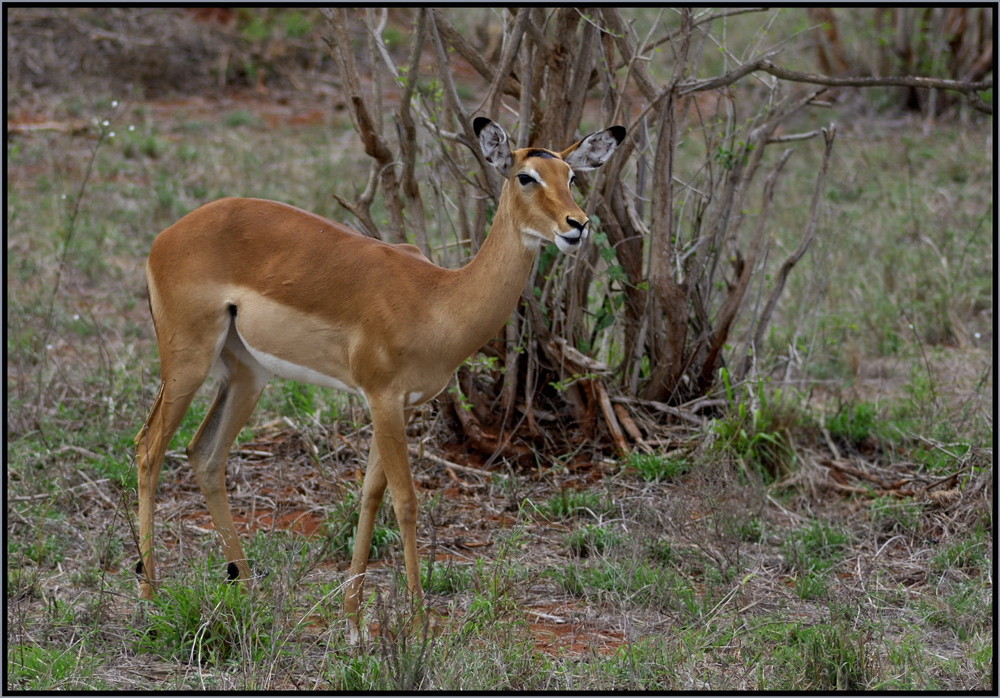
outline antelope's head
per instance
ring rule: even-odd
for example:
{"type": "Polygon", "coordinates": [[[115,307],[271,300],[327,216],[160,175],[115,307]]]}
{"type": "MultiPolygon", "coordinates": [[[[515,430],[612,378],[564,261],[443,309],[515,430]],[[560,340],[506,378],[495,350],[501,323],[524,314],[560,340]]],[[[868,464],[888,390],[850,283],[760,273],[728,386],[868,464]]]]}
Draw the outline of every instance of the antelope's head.
{"type": "Polygon", "coordinates": [[[480,116],[472,123],[485,157],[506,178],[505,193],[512,224],[520,231],[526,246],[538,247],[543,239],[552,242],[564,253],[574,253],[587,237],[589,219],[573,198],[571,188],[576,172],[594,169],[605,163],[624,139],[626,130],[618,125],[589,135],[560,152],[534,147],[510,151],[508,136],[497,123],[480,116]]]}

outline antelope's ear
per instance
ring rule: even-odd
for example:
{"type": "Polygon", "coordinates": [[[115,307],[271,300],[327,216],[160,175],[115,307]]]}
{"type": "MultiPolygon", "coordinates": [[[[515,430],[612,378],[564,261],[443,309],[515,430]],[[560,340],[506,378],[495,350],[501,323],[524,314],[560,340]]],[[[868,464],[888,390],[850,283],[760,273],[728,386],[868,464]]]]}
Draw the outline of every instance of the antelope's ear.
{"type": "Polygon", "coordinates": [[[588,170],[597,168],[607,161],[624,139],[627,130],[621,126],[612,126],[612,127],[589,135],[560,153],[563,160],[575,170],[588,170]]]}
{"type": "Polygon", "coordinates": [[[499,170],[504,176],[508,174],[512,161],[508,137],[502,128],[490,119],[483,117],[477,117],[473,123],[474,131],[478,138],[481,149],[487,161],[499,170]]]}

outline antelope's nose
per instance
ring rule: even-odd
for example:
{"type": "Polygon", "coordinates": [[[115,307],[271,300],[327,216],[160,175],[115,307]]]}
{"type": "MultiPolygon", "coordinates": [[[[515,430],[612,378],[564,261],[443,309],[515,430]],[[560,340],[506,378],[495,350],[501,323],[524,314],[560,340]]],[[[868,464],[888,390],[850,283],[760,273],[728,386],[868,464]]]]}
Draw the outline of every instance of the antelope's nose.
{"type": "Polygon", "coordinates": [[[585,219],[581,222],[568,215],[566,218],[566,223],[574,230],[565,234],[564,236],[570,239],[576,239],[585,238],[587,234],[587,226],[589,222],[589,219],[585,219]],[[574,235],[573,231],[577,233],[574,235]]]}

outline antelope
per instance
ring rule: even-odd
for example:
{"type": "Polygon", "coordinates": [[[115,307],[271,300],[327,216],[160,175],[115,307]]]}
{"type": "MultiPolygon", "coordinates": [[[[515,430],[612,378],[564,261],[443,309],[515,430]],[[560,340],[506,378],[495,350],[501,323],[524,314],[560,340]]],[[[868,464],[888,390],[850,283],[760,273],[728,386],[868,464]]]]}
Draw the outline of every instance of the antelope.
{"type": "Polygon", "coordinates": [[[413,245],[390,245],[284,203],[250,198],[226,198],[201,206],[160,233],[153,242],[146,266],[149,304],[158,343],[161,383],[148,417],[136,437],[140,554],[136,569],[142,598],[152,599],[156,587],[153,524],[155,490],[166,449],[199,387],[211,373],[220,381],[219,391],[186,451],[221,542],[230,580],[252,580],[226,496],[225,467],[230,448],[273,375],[361,395],[369,407],[374,433],[362,487],[358,528],[342,605],[352,645],[361,638],[360,602],[375,516],[388,485],[401,536],[408,593],[417,606],[422,603],[416,537],[417,498],[408,461],[405,427],[414,409],[442,392],[459,364],[488,342],[507,320],[528,280],[536,252],[544,241],[554,242],[563,253],[574,253],[588,237],[588,218],[570,194],[575,171],[594,169],[607,161],[626,135],[621,125],[593,133],[560,152],[537,148],[511,150],[506,132],[494,122],[481,116],[472,123],[485,159],[505,178],[490,232],[475,257],[465,267],[451,271],[434,265],[413,245]]]}

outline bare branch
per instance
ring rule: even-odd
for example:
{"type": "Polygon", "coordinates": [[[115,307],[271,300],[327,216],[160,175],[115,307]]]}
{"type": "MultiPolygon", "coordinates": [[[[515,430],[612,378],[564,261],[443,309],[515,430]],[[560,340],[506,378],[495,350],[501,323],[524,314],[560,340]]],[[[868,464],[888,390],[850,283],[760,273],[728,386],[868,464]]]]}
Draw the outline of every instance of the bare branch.
{"type": "Polygon", "coordinates": [[[821,134],[822,130],[818,129],[809,132],[796,134],[790,134],[768,138],[766,143],[782,143],[809,140],[821,134]]]}
{"type": "MultiPolygon", "coordinates": [[[[610,28],[616,44],[625,62],[629,63],[635,60],[636,52],[628,38],[624,21],[616,8],[604,8],[601,13],[605,22],[610,28]]],[[[665,96],[666,90],[660,92],[648,74],[648,70],[635,70],[631,72],[637,85],[645,98],[653,103],[657,102],[665,96]]]]}
{"type": "MultiPolygon", "coordinates": [[[[544,26],[539,27],[537,22],[532,21],[526,25],[526,29],[530,37],[537,47],[540,54],[546,56],[551,55],[553,48],[553,44],[545,34],[545,30],[544,26]]],[[[538,7],[538,12],[542,12],[542,8],[538,7]]],[[[511,8],[510,12],[514,12],[513,8],[511,8]]],[[[544,25],[547,25],[547,18],[544,25]]]]}
{"type": "Polygon", "coordinates": [[[533,72],[531,67],[534,63],[536,48],[530,37],[526,37],[521,43],[523,50],[522,64],[525,68],[521,84],[521,90],[519,102],[519,120],[516,147],[523,148],[528,146],[530,138],[532,112],[531,108],[533,87],[533,72]]]}
{"type": "Polygon", "coordinates": [[[432,10],[434,23],[439,33],[482,77],[491,82],[495,79],[496,71],[483,57],[448,20],[440,10],[432,10]]]}
{"type": "Polygon", "coordinates": [[[762,71],[784,80],[834,87],[857,87],[898,86],[948,90],[963,93],[974,108],[985,113],[993,114],[992,106],[983,101],[976,92],[991,89],[993,85],[993,80],[970,82],[935,78],[906,76],[902,77],[856,77],[838,78],[789,70],[773,64],[769,58],[780,53],[781,49],[776,49],[750,61],[723,75],[713,78],[686,82],[680,86],[679,95],[684,95],[696,92],[715,89],[734,83],[752,72],[762,71]]]}
{"type": "Polygon", "coordinates": [[[905,76],[901,77],[857,77],[837,78],[820,75],[796,72],[775,65],[768,60],[764,60],[758,68],[781,79],[797,82],[802,82],[833,87],[860,87],[893,86],[948,90],[960,92],[968,98],[971,105],[978,110],[989,114],[993,113],[992,105],[987,104],[975,93],[993,88],[994,80],[971,82],[934,78],[905,76]]]}
{"type": "Polygon", "coordinates": [[[619,96],[612,114],[612,123],[616,123],[618,116],[621,111],[629,77],[633,70],[635,63],[646,49],[649,44],[650,39],[655,28],[659,23],[663,11],[662,7],[645,38],[628,61],[626,72],[621,84],[622,88],[618,90],[619,96]]]}
{"type": "Polygon", "coordinates": [[[692,26],[697,27],[704,23],[727,17],[746,13],[767,11],[769,7],[737,7],[714,13],[707,17],[696,18],[692,26]]]}
{"type": "Polygon", "coordinates": [[[771,57],[781,52],[780,48],[768,52],[757,58],[742,65],[723,75],[713,78],[686,82],[679,86],[679,92],[681,96],[695,92],[717,89],[731,84],[741,79],[752,72],[763,69],[771,57]]]}
{"type": "MultiPolygon", "coordinates": [[[[352,121],[364,145],[366,154],[377,162],[377,169],[373,169],[382,180],[387,208],[392,222],[388,240],[395,242],[403,239],[401,204],[398,200],[398,188],[394,167],[394,157],[382,135],[379,121],[372,117],[372,109],[362,92],[347,30],[347,17],[344,8],[322,10],[330,26],[331,35],[326,38],[340,70],[352,121]]],[[[368,212],[374,191],[371,179],[365,192],[354,207],[346,207],[369,228],[376,238],[382,239],[368,212]]]]}
{"type": "Polygon", "coordinates": [[[731,287],[727,296],[717,314],[715,326],[712,331],[707,355],[702,366],[701,380],[704,386],[711,385],[718,355],[728,336],[730,327],[743,302],[750,278],[756,264],[775,186],[781,171],[794,150],[789,147],[782,155],[766,179],[757,224],[746,259],[742,263],[737,280],[731,287]]]}
{"type": "MultiPolygon", "coordinates": [[[[781,266],[775,281],[775,285],[758,323],[754,337],[754,353],[762,343],[764,334],[792,267],[801,259],[815,236],[818,216],[819,202],[829,165],[836,132],[836,125],[832,123],[828,129],[822,129],[825,145],[822,162],[817,176],[810,208],[806,232],[799,246],[785,261],[781,266]]],[[[743,377],[747,374],[751,360],[749,351],[744,357],[739,375],[743,377]]]]}
{"type": "MultiPolygon", "coordinates": [[[[368,32],[368,50],[372,66],[374,125],[375,156],[380,166],[379,175],[382,186],[388,224],[388,237],[391,242],[404,242],[406,238],[403,210],[403,204],[400,198],[400,183],[396,168],[399,164],[384,135],[383,96],[383,62],[376,60],[376,54],[380,49],[384,51],[381,36],[387,21],[387,10],[382,9],[378,23],[374,22],[374,9],[366,8],[363,22],[368,32]]],[[[394,78],[398,73],[390,58],[386,63],[390,68],[394,78]]]]}
{"type": "Polygon", "coordinates": [[[835,87],[843,86],[864,87],[887,86],[906,86],[922,88],[933,88],[963,92],[987,90],[993,88],[993,80],[987,80],[975,82],[967,82],[935,78],[906,76],[900,77],[857,77],[837,78],[821,75],[802,73],[779,67],[766,60],[761,64],[760,69],[782,79],[798,82],[804,82],[835,87]]]}
{"type": "Polygon", "coordinates": [[[485,162],[470,120],[458,96],[451,74],[446,53],[437,29],[438,21],[441,17],[441,12],[435,9],[430,11],[430,20],[428,24],[429,34],[438,64],[439,75],[446,99],[459,123],[460,132],[465,136],[465,143],[478,161],[483,175],[483,180],[495,201],[499,200],[501,185],[494,169],[485,162]]]}
{"type": "Polygon", "coordinates": [[[992,105],[986,103],[977,93],[971,91],[964,94],[965,96],[972,107],[978,111],[988,114],[993,114],[993,110],[992,105]]]}
{"type": "MultiPolygon", "coordinates": [[[[430,249],[427,237],[425,215],[420,189],[415,177],[415,167],[417,146],[416,129],[411,110],[411,101],[418,78],[420,59],[425,41],[427,28],[427,8],[421,8],[418,13],[410,54],[410,60],[402,87],[399,122],[401,151],[403,162],[402,189],[411,207],[411,218],[416,242],[425,256],[430,257],[430,249]]],[[[385,48],[380,39],[379,46],[385,48]]]]}
{"type": "Polygon", "coordinates": [[[511,72],[511,68],[525,30],[530,14],[530,8],[526,7],[520,9],[514,20],[511,32],[508,36],[509,40],[504,45],[500,66],[497,71],[483,102],[487,107],[490,118],[496,118],[498,107],[498,97],[500,85],[511,72]]]}
{"type": "MultiPolygon", "coordinates": [[[[434,9],[434,18],[436,26],[442,38],[484,78],[492,84],[497,78],[497,69],[488,62],[483,57],[448,20],[440,10],[434,9]]],[[[516,97],[519,93],[518,77],[508,70],[505,78],[500,78],[500,87],[504,94],[516,97]]],[[[530,21],[527,26],[531,26],[530,21]]]]}

